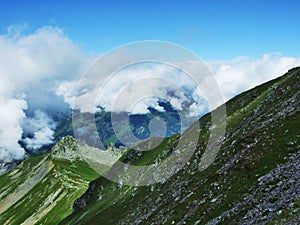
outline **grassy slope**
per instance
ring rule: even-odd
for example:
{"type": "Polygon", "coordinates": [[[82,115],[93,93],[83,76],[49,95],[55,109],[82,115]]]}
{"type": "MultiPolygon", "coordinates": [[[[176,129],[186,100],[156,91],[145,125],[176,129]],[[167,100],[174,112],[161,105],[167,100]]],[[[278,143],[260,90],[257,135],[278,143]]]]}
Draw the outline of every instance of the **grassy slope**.
{"type": "MultiPolygon", "coordinates": [[[[182,170],[166,182],[146,187],[133,187],[116,185],[102,177],[91,183],[88,191],[78,202],[89,204],[84,210],[79,204],[75,204],[76,211],[62,222],[62,224],[69,224],[73,222],[80,224],[155,224],[188,223],[205,224],[225,211],[231,209],[235,203],[243,200],[251,191],[259,178],[269,172],[279,164],[287,162],[292,153],[299,151],[299,137],[298,130],[300,126],[299,105],[299,86],[300,68],[291,71],[286,75],[241,94],[227,103],[227,125],[226,138],[216,159],[212,165],[203,172],[198,171],[200,159],[206,145],[209,133],[210,115],[208,114],[200,119],[201,129],[198,148],[195,152],[188,165],[182,170]],[[286,146],[290,142],[297,143],[293,146],[286,146]]],[[[170,145],[165,143],[155,150],[160,153],[146,153],[141,155],[128,152],[126,157],[122,160],[136,164],[153,164],[153,156],[165,157],[171,149],[170,145]]],[[[223,222],[233,224],[238,223],[252,206],[248,205],[223,222]]],[[[299,198],[296,198],[294,206],[299,208],[299,198]]],[[[171,143],[175,143],[176,138],[174,137],[171,143]]]]}
{"type": "Polygon", "coordinates": [[[72,205],[75,200],[85,192],[88,187],[88,183],[99,175],[84,162],[79,160],[71,161],[63,158],[57,159],[54,154],[48,154],[46,155],[28,159],[11,171],[0,178],[0,198],[1,202],[0,207],[0,224],[18,225],[21,224],[57,224],[65,217],[72,213],[72,205]]]}

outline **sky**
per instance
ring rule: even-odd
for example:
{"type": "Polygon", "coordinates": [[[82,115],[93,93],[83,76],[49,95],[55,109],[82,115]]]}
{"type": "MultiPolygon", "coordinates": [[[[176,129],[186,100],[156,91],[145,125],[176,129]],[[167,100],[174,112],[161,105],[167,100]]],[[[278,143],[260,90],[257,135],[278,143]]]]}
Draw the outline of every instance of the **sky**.
{"type": "Polygon", "coordinates": [[[141,40],[162,40],[174,42],[189,48],[205,60],[226,60],[243,55],[253,57],[258,57],[265,53],[280,52],[284,55],[299,57],[300,53],[299,37],[300,17],[299,10],[300,2],[296,0],[266,0],[262,1],[258,0],[245,1],[235,0],[214,0],[210,1],[196,0],[185,1],[171,0],[146,0],[142,1],[134,0],[120,1],[112,0],[68,1],[64,0],[60,1],[3,1],[0,8],[0,33],[5,34],[8,26],[26,24],[26,32],[30,33],[43,26],[50,24],[62,28],[67,36],[84,49],[93,52],[105,52],[120,45],[130,42],[141,40]]]}
{"type": "MultiPolygon", "coordinates": [[[[156,0],[132,1],[77,1],[35,1],[31,0],[13,1],[1,1],[0,8],[0,160],[22,159],[25,155],[25,149],[39,150],[43,145],[53,143],[53,136],[56,126],[53,115],[71,108],[79,107],[81,111],[93,111],[96,102],[107,110],[128,111],[135,113],[147,113],[149,106],[163,111],[158,102],[161,98],[172,103],[173,108],[180,111],[187,108],[189,116],[200,116],[211,109],[201,88],[186,76],[181,70],[163,65],[138,65],[118,71],[108,83],[105,76],[97,76],[105,71],[111,71],[119,62],[127,62],[129,53],[120,51],[118,57],[106,57],[106,63],[95,69],[96,73],[77,93],[78,85],[84,73],[95,60],[121,45],[144,40],[156,40],[174,43],[190,50],[204,61],[209,68],[225,101],[242,92],[262,83],[282,75],[292,68],[300,65],[300,17],[299,10],[300,2],[296,0],[250,1],[223,0],[201,1],[160,1],[156,0]],[[104,98],[95,100],[90,96],[97,96],[100,84],[108,84],[101,89],[105,93],[104,98]],[[75,97],[85,103],[91,104],[90,108],[75,105],[74,101],[75,97]],[[137,80],[141,79],[135,85],[129,82],[137,80]],[[119,99],[117,107],[114,103],[119,99]]],[[[185,70],[194,72],[198,67],[196,61],[184,61],[176,61],[185,70]]]]}

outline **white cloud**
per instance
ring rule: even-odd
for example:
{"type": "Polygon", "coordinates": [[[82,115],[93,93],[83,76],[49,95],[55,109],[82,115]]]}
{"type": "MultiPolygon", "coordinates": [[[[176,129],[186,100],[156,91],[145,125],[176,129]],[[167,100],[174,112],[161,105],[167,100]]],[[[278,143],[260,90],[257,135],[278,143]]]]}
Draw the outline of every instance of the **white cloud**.
{"type": "MultiPolygon", "coordinates": [[[[87,85],[84,84],[85,80],[81,81],[81,91],[76,97],[76,107],[78,107],[83,111],[93,112],[96,106],[100,105],[109,111],[125,111],[133,113],[147,113],[149,107],[162,111],[162,107],[158,105],[158,101],[161,100],[169,101],[175,109],[182,110],[184,104],[191,105],[194,100],[192,98],[188,93],[196,87],[196,85],[194,81],[177,69],[161,63],[150,63],[145,63],[132,65],[115,73],[106,80],[96,78],[93,82],[89,81],[87,85]]],[[[65,100],[71,104],[74,100],[74,92],[71,87],[76,87],[75,83],[67,82],[61,84],[56,93],[63,95],[65,100]]]]}
{"type": "Polygon", "coordinates": [[[18,140],[19,140],[22,134],[22,130],[21,123],[25,117],[24,111],[27,107],[26,101],[22,99],[4,99],[0,97],[0,125],[1,123],[0,130],[0,160],[8,161],[12,159],[22,159],[25,153],[24,149],[18,144],[18,140]]]}
{"type": "Polygon", "coordinates": [[[26,137],[23,141],[26,145],[27,148],[31,150],[36,150],[40,148],[46,144],[50,144],[54,142],[53,141],[54,130],[56,126],[55,122],[48,116],[43,112],[39,110],[37,110],[32,118],[25,118],[23,121],[24,136],[30,136],[30,138],[26,137]]]}
{"type": "MultiPolygon", "coordinates": [[[[90,56],[82,52],[80,48],[67,37],[66,37],[61,29],[49,26],[43,27],[31,34],[25,35],[23,31],[24,27],[8,27],[8,33],[5,35],[0,35],[0,137],[0,160],[7,160],[10,158],[20,158],[24,157],[25,152],[17,142],[22,138],[22,134],[27,132],[28,127],[24,126],[26,118],[25,109],[27,116],[33,115],[36,110],[43,110],[46,112],[51,112],[60,111],[68,106],[61,97],[57,96],[55,92],[60,83],[66,81],[78,80],[91,60],[90,56]]],[[[51,142],[52,128],[48,126],[41,129],[35,132],[35,139],[31,141],[27,139],[26,142],[31,148],[36,149],[43,143],[51,142]]],[[[45,119],[45,117],[39,119],[45,119]]],[[[41,120],[39,122],[43,124],[41,120]]]]}
{"type": "MultiPolygon", "coordinates": [[[[183,72],[165,64],[155,63],[148,63],[132,65],[116,72],[106,80],[98,74],[102,74],[103,68],[98,68],[94,69],[93,73],[99,76],[93,76],[91,80],[81,80],[81,92],[77,97],[77,106],[83,111],[93,112],[98,104],[110,111],[128,111],[132,113],[148,113],[148,107],[158,107],[154,103],[153,99],[164,99],[170,102],[176,110],[186,110],[188,105],[188,115],[193,116],[198,116],[216,107],[224,102],[224,100],[214,99],[213,90],[211,86],[212,79],[215,79],[220,90],[223,93],[225,101],[240,93],[260,84],[282,75],[292,68],[300,65],[300,59],[282,56],[280,53],[263,55],[261,58],[238,57],[230,61],[207,62],[212,73],[212,77],[203,75],[201,86],[197,85],[185,72],[187,68],[201,73],[200,68],[192,61],[184,61],[179,64],[183,67],[183,72]],[[208,96],[212,101],[209,105],[208,96]],[[152,97],[152,101],[148,100],[152,97]]],[[[79,84],[72,82],[61,83],[57,93],[64,96],[65,100],[70,103],[74,101],[74,87],[79,84]]],[[[112,62],[108,67],[115,67],[112,62]]],[[[127,61],[124,59],[118,58],[118,60],[127,61]]],[[[126,58],[126,53],[121,56],[126,58]]]]}
{"type": "Polygon", "coordinates": [[[253,59],[246,57],[238,57],[233,60],[229,61],[211,62],[209,65],[215,75],[216,80],[217,80],[226,100],[227,100],[242,92],[275,78],[286,73],[290,69],[294,67],[300,66],[300,59],[296,58],[283,56],[279,53],[274,54],[266,54],[259,58],[253,59]]]}

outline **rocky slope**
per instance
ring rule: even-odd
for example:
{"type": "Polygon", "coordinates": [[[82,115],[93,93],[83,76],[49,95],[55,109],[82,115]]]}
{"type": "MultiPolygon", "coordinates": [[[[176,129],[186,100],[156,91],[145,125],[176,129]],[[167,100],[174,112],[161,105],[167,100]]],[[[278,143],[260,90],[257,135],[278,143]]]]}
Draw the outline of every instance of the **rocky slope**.
{"type": "MultiPolygon", "coordinates": [[[[255,88],[236,97],[227,103],[227,124],[225,137],[221,141],[222,147],[214,161],[205,171],[198,168],[201,163],[201,157],[206,147],[209,135],[213,128],[210,119],[210,113],[200,119],[201,129],[196,151],[188,163],[178,173],[167,180],[153,185],[138,187],[116,184],[102,177],[91,183],[86,193],[74,203],[74,213],[67,218],[60,224],[265,224],[271,222],[277,224],[296,224],[300,221],[299,160],[300,143],[299,138],[300,116],[299,112],[300,94],[300,67],[290,71],[284,76],[255,88]]],[[[122,158],[123,162],[135,165],[148,165],[164,159],[175,149],[179,136],[174,136],[164,142],[153,152],[128,151],[122,158]]],[[[192,127],[184,134],[187,139],[189,135],[197,132],[196,128],[192,127]]]]}

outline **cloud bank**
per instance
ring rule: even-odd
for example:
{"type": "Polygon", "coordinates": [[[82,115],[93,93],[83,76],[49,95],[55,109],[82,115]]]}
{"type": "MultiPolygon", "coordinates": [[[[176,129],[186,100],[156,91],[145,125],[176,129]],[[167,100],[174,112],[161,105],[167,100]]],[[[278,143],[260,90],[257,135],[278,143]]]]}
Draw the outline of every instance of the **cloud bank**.
{"type": "MultiPolygon", "coordinates": [[[[148,107],[152,107],[158,110],[162,110],[157,103],[158,97],[171,103],[176,110],[182,110],[187,108],[191,116],[198,116],[210,110],[206,97],[199,86],[186,74],[182,71],[178,69],[162,63],[144,63],[140,64],[132,65],[114,73],[107,81],[98,76],[81,86],[81,90],[76,93],[78,82],[65,82],[60,85],[56,93],[64,97],[65,101],[72,107],[79,108],[83,111],[90,112],[94,112],[96,106],[100,105],[109,111],[127,111],[138,114],[149,113],[148,107]],[[78,105],[72,105],[76,96],[78,105]]],[[[300,59],[296,58],[283,56],[279,53],[266,54],[259,58],[239,57],[229,61],[222,61],[206,62],[211,71],[214,78],[223,94],[225,100],[228,100],[238,94],[249,89],[282,75],[292,68],[300,65],[300,59]]],[[[183,70],[186,68],[193,68],[193,61],[181,62],[183,70]]],[[[82,84],[86,80],[81,80],[82,84]]],[[[101,69],[98,73],[101,74],[101,69]]]]}
{"type": "Polygon", "coordinates": [[[25,35],[21,27],[10,27],[6,35],[0,35],[0,138],[0,160],[22,159],[25,155],[25,151],[19,144],[20,140],[25,137],[24,143],[31,149],[37,149],[45,144],[51,143],[54,126],[51,117],[45,114],[64,111],[68,106],[61,97],[55,94],[57,88],[61,82],[70,80],[79,79],[84,69],[88,63],[89,57],[83,53],[81,49],[68,38],[64,34],[62,30],[54,27],[47,26],[39,29],[35,33],[25,35]]]}
{"type": "Polygon", "coordinates": [[[37,150],[46,144],[50,144],[54,142],[53,141],[54,130],[56,126],[55,122],[45,113],[39,110],[36,110],[33,117],[28,117],[24,119],[22,124],[23,132],[23,140],[22,140],[28,150],[37,150]]]}
{"type": "Polygon", "coordinates": [[[279,53],[275,53],[271,54],[266,54],[259,58],[242,57],[238,57],[230,61],[209,62],[209,65],[212,70],[215,77],[218,82],[221,89],[226,100],[227,100],[244,91],[252,88],[263,83],[276,78],[284,74],[290,69],[295,67],[300,66],[300,58],[296,58],[283,56],[279,53]]]}
{"type": "MultiPolygon", "coordinates": [[[[199,103],[205,101],[204,96],[199,91],[199,95],[192,96],[192,92],[197,89],[197,84],[187,75],[182,71],[178,69],[162,63],[151,63],[147,62],[132,65],[114,73],[109,80],[102,82],[94,81],[95,86],[91,86],[89,84],[90,91],[81,95],[76,96],[78,105],[74,106],[79,108],[83,111],[93,112],[95,106],[102,106],[108,111],[115,111],[119,112],[124,111],[134,114],[142,114],[149,113],[149,107],[153,108],[159,111],[165,111],[158,103],[160,101],[166,101],[171,103],[174,109],[179,110],[187,109],[195,102],[199,103]]],[[[63,83],[60,88],[64,87],[63,83]]],[[[65,90],[68,88],[62,88],[65,90]]]]}
{"type": "MultiPolygon", "coordinates": [[[[131,66],[116,72],[108,82],[99,87],[98,83],[105,82],[104,78],[95,75],[94,80],[87,81],[85,88],[77,92],[78,83],[84,72],[95,57],[85,52],[69,38],[59,28],[47,26],[27,35],[20,29],[10,28],[5,36],[0,34],[0,160],[21,159],[25,156],[25,151],[20,145],[20,139],[27,149],[37,150],[46,144],[52,143],[53,135],[56,125],[52,118],[57,112],[62,112],[71,107],[77,107],[84,111],[89,111],[93,112],[96,106],[103,106],[106,110],[121,111],[127,111],[134,114],[149,112],[149,106],[163,112],[164,109],[157,102],[163,100],[170,102],[175,110],[187,110],[187,116],[199,116],[209,110],[205,95],[201,90],[184,72],[172,67],[162,64],[151,63],[131,66]],[[83,103],[90,102],[88,108],[73,104],[75,95],[83,103]],[[97,101],[89,99],[93,95],[97,101]]],[[[300,58],[286,57],[277,52],[276,54],[266,54],[259,58],[239,57],[229,61],[222,61],[206,62],[211,70],[226,100],[242,92],[262,83],[277,77],[283,74],[293,67],[300,66],[300,58]]],[[[112,58],[111,63],[105,66],[113,68],[114,60],[126,60],[126,52],[117,58],[112,58]]],[[[193,62],[182,62],[183,67],[193,67],[193,62]]]]}

